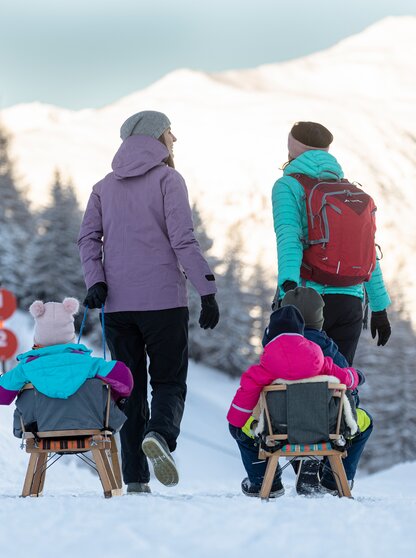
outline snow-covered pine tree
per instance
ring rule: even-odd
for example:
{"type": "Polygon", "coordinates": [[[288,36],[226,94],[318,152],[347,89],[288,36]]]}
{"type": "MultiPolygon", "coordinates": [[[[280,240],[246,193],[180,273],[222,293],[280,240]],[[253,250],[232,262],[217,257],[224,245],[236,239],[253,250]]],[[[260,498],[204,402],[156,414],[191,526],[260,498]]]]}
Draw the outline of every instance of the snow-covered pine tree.
{"type": "MultiPolygon", "coordinates": [[[[210,334],[211,329],[208,332],[201,329],[198,322],[201,309],[201,298],[194,288],[188,283],[188,290],[189,312],[190,316],[189,325],[189,357],[198,362],[198,361],[207,362],[207,356],[211,351],[212,336],[210,334]]],[[[210,251],[213,245],[213,241],[208,235],[204,226],[197,204],[193,204],[192,209],[195,235],[200,245],[202,253],[207,260],[212,270],[217,277],[216,270],[220,260],[211,255],[210,251]]]]}
{"type": "Polygon", "coordinates": [[[25,281],[26,273],[28,244],[33,232],[33,223],[28,202],[23,193],[16,185],[13,166],[8,154],[9,138],[4,129],[0,127],[0,278],[2,286],[12,291],[20,303],[25,291],[25,281]]]}
{"type": "Polygon", "coordinates": [[[218,301],[220,309],[220,321],[218,325],[213,331],[209,332],[210,346],[209,352],[204,357],[204,363],[234,375],[238,376],[249,366],[257,361],[257,353],[253,336],[253,318],[252,314],[253,304],[252,298],[249,288],[244,287],[244,280],[243,265],[241,259],[241,235],[239,231],[239,225],[235,225],[230,231],[228,236],[229,240],[222,272],[217,274],[218,290],[218,301]]]}
{"type": "Polygon", "coordinates": [[[82,216],[73,187],[70,183],[64,185],[58,172],[56,172],[51,191],[50,205],[39,213],[37,221],[37,233],[33,238],[29,260],[27,286],[25,299],[27,304],[38,298],[50,301],[60,301],[67,296],[72,296],[80,298],[85,294],[85,287],[83,279],[77,246],[77,240],[82,216]]]}
{"type": "Polygon", "coordinates": [[[374,419],[374,431],[365,449],[359,467],[371,473],[402,462],[416,460],[416,440],[415,436],[416,418],[416,376],[415,371],[416,349],[416,336],[409,322],[404,319],[397,310],[389,309],[389,317],[392,328],[392,335],[385,347],[378,347],[371,338],[369,330],[365,330],[361,337],[353,365],[362,370],[366,376],[366,383],[360,389],[360,406],[368,411],[374,419]]]}
{"type": "Polygon", "coordinates": [[[253,321],[252,342],[259,356],[263,348],[261,343],[264,331],[268,324],[271,312],[271,305],[275,291],[270,282],[270,277],[273,274],[268,272],[262,262],[267,260],[264,258],[259,258],[254,267],[248,283],[249,289],[248,298],[252,307],[251,314],[253,321]]]}

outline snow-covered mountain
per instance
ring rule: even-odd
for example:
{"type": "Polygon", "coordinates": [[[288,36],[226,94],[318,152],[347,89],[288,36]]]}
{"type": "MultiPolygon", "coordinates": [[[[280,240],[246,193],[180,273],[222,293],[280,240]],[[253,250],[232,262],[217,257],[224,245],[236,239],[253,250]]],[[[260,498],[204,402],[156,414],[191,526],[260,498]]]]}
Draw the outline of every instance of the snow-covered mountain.
{"type": "Polygon", "coordinates": [[[76,112],[36,103],[15,106],[3,111],[1,119],[13,135],[12,150],[22,182],[28,185],[33,204],[42,204],[47,198],[48,187],[55,167],[72,178],[78,190],[81,203],[85,204],[93,184],[109,171],[112,157],[119,144],[118,133],[120,125],[130,114],[147,108],[165,111],[172,119],[172,128],[178,139],[176,146],[176,165],[187,181],[192,200],[197,202],[215,242],[214,251],[223,251],[228,231],[241,227],[247,263],[252,264],[261,259],[268,267],[272,278],[276,268],[275,242],[271,215],[270,194],[274,182],[281,174],[279,168],[287,159],[286,137],[289,129],[295,120],[312,120],[321,122],[331,129],[335,138],[332,151],[342,164],[347,178],[360,182],[375,199],[378,207],[378,240],[384,251],[383,270],[393,295],[400,291],[408,314],[416,314],[416,263],[412,256],[416,249],[416,235],[412,224],[416,210],[414,187],[416,180],[416,18],[411,16],[385,19],[327,50],[290,62],[261,66],[255,69],[210,74],[183,69],[171,73],[149,87],[98,110],[89,109],[76,112]]]}

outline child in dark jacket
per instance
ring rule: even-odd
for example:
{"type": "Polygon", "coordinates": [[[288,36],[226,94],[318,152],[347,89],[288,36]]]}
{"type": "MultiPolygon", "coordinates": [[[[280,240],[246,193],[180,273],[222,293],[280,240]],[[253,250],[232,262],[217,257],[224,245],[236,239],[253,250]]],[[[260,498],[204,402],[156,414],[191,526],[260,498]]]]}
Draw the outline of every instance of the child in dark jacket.
{"type": "MultiPolygon", "coordinates": [[[[114,403],[129,396],[133,387],[133,380],[131,372],[123,362],[109,361],[91,356],[92,351],[82,344],[75,343],[74,315],[78,312],[79,302],[73,298],[65,298],[62,303],[35,301],[30,307],[29,311],[35,320],[34,341],[33,349],[17,356],[18,365],[0,377],[0,405],[10,405],[25,385],[31,383],[40,394],[56,399],[67,399],[78,391],[88,379],[98,378],[110,386],[114,403]]],[[[35,406],[34,398],[30,398],[34,403],[25,402],[25,412],[35,416],[34,409],[29,409],[30,405],[35,406]]],[[[62,425],[63,431],[69,427],[62,425]]],[[[24,399],[28,400],[26,390],[24,399]]],[[[87,428],[81,425],[77,428],[87,428]]],[[[125,421],[125,416],[120,425],[125,421]]]]}
{"type": "MultiPolygon", "coordinates": [[[[321,347],[324,356],[330,356],[339,367],[348,367],[348,362],[340,352],[336,344],[322,329],[324,320],[323,313],[324,301],[320,294],[311,287],[298,287],[287,292],[282,300],[281,306],[291,305],[296,307],[304,318],[305,323],[304,336],[321,347]]],[[[351,439],[347,457],[343,461],[344,466],[348,480],[352,486],[361,455],[373,429],[372,417],[363,409],[359,407],[358,389],[354,389],[351,393],[354,399],[356,406],[359,433],[351,439]]],[[[308,494],[319,488],[319,484],[317,475],[319,462],[312,460],[303,462],[298,472],[297,485],[298,492],[308,494]]],[[[321,474],[321,485],[325,488],[336,491],[336,484],[329,466],[324,461],[325,465],[321,474]]],[[[273,326],[272,313],[270,325],[266,330],[263,339],[263,346],[267,343],[269,339],[273,337],[273,326]]],[[[362,385],[365,381],[364,373],[356,369],[359,379],[358,385],[362,385]]]]}
{"type": "MultiPolygon", "coordinates": [[[[242,492],[248,496],[259,496],[260,488],[265,474],[266,462],[258,459],[258,446],[252,431],[253,416],[262,388],[276,380],[296,381],[308,378],[322,376],[335,376],[342,383],[352,390],[358,383],[357,373],[352,367],[342,368],[333,363],[332,358],[324,356],[319,346],[304,337],[304,319],[295,306],[285,306],[272,313],[269,326],[266,331],[267,341],[259,363],[251,366],[241,377],[240,386],[234,397],[227,415],[230,432],[237,442],[248,477],[241,482],[242,492]]],[[[281,481],[281,472],[278,466],[270,495],[275,498],[285,493],[281,481]]]]}

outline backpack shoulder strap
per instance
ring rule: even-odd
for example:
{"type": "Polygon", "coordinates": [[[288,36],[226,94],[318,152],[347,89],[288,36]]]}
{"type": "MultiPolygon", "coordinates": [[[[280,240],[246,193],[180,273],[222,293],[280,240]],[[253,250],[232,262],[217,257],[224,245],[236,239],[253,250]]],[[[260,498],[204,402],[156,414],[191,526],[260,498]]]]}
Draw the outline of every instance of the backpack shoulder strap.
{"type": "Polygon", "coordinates": [[[343,179],[338,178],[335,174],[333,179],[328,178],[322,179],[318,178],[314,178],[304,174],[298,173],[294,173],[296,174],[291,174],[287,175],[295,178],[299,182],[306,192],[310,192],[316,185],[321,184],[340,184],[345,185],[350,183],[347,179],[343,178],[343,179]]]}

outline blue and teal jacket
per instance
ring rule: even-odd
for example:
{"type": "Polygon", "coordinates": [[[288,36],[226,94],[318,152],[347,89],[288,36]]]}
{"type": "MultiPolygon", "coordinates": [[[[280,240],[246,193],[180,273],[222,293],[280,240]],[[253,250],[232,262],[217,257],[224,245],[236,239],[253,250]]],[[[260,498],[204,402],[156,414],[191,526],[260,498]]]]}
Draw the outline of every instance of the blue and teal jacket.
{"type": "MultiPolygon", "coordinates": [[[[303,188],[297,180],[289,175],[298,173],[319,179],[334,179],[334,175],[340,179],[344,176],[342,169],[335,157],[327,152],[319,150],[311,150],[305,152],[288,164],[284,170],[283,177],[277,180],[272,191],[273,217],[277,243],[278,267],[278,284],[280,288],[280,298],[284,296],[282,288],[283,283],[289,280],[301,285],[300,270],[304,246],[301,239],[308,237],[308,226],[305,196],[303,188]]],[[[369,281],[363,284],[346,287],[334,287],[322,285],[308,280],[305,286],[312,287],[321,294],[343,294],[355,296],[362,299],[364,295],[364,287],[367,292],[371,311],[385,310],[390,304],[390,299],[385,287],[379,262],[378,261],[369,281]]]]}
{"type": "Polygon", "coordinates": [[[130,370],[124,363],[117,361],[106,361],[102,358],[91,356],[92,351],[84,345],[78,344],[62,344],[31,350],[17,356],[19,364],[0,378],[0,404],[7,405],[11,403],[25,384],[30,383],[40,392],[49,397],[65,399],[74,394],[88,378],[99,378],[110,385],[114,399],[127,397],[131,393],[133,386],[133,379],[130,370]]]}

